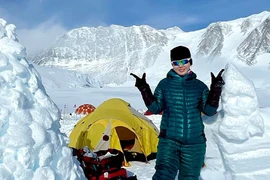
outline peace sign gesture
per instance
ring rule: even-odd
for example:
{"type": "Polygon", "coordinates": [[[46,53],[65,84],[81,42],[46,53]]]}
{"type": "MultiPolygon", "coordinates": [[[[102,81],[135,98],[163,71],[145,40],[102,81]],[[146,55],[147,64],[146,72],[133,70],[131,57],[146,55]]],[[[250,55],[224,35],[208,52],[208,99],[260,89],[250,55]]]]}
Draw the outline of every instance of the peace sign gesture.
{"type": "Polygon", "coordinates": [[[143,74],[142,78],[141,78],[136,75],[132,73],[129,74],[136,78],[135,86],[140,89],[143,87],[145,87],[147,85],[146,80],[146,73],[143,74]]]}
{"type": "Polygon", "coordinates": [[[211,86],[218,87],[222,87],[225,83],[221,75],[222,75],[222,74],[224,70],[223,68],[216,77],[215,77],[213,73],[211,71],[211,86]]]}

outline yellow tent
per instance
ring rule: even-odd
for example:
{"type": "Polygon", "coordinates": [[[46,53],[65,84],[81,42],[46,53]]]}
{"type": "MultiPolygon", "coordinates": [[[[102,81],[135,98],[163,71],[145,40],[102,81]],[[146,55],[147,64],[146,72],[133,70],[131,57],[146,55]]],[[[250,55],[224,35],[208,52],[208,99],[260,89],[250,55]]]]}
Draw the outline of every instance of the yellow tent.
{"type": "Polygon", "coordinates": [[[111,148],[119,150],[125,154],[125,166],[129,165],[126,161],[133,160],[147,161],[154,158],[157,151],[158,135],[159,133],[157,127],[145,116],[138,112],[133,108],[132,108],[128,102],[118,98],[113,98],[104,102],[94,110],[95,111],[78,121],[70,135],[70,140],[69,147],[80,149],[87,145],[94,152],[111,148]]]}

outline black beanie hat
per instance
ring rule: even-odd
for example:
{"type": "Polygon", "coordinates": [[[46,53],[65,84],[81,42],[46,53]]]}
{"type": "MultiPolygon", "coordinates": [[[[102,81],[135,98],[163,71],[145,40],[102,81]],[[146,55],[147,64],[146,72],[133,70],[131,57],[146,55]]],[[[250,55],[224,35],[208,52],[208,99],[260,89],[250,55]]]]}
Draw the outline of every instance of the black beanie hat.
{"type": "MultiPolygon", "coordinates": [[[[191,58],[191,54],[188,48],[183,46],[178,46],[174,48],[170,51],[170,55],[171,61],[184,59],[187,58],[191,58]]],[[[190,59],[190,63],[192,66],[192,59],[190,59]]]]}

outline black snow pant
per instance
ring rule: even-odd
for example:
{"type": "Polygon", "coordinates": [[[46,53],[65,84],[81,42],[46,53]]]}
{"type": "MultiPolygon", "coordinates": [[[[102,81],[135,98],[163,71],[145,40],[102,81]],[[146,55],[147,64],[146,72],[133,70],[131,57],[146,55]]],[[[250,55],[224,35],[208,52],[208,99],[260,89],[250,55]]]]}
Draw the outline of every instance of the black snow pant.
{"type": "Polygon", "coordinates": [[[176,175],[179,170],[178,180],[198,180],[200,173],[202,167],[204,163],[205,154],[206,150],[206,143],[198,144],[187,145],[165,138],[159,138],[158,149],[156,160],[156,165],[155,167],[156,171],[152,179],[155,180],[175,180],[176,175]]]}

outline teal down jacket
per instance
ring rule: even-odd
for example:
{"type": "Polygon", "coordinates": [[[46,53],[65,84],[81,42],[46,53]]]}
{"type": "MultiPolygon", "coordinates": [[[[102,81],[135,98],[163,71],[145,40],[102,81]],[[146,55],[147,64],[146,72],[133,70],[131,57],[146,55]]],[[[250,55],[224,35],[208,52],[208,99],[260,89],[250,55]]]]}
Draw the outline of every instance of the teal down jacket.
{"type": "Polygon", "coordinates": [[[172,69],[167,73],[167,77],[160,81],[155,90],[154,95],[155,99],[152,104],[146,107],[153,113],[157,114],[163,111],[161,123],[160,128],[161,133],[166,132],[166,138],[174,140],[183,144],[195,144],[202,143],[206,141],[204,133],[204,126],[201,117],[201,112],[208,116],[213,116],[216,112],[217,108],[211,106],[206,103],[208,98],[209,90],[207,86],[200,80],[196,79],[197,75],[191,71],[184,76],[183,77],[179,75],[172,69]]]}

